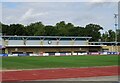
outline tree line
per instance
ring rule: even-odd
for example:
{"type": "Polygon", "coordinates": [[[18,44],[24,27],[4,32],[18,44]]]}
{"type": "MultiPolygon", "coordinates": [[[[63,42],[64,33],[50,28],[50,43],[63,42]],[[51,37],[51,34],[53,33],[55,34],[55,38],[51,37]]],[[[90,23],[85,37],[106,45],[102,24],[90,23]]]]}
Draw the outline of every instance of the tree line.
{"type": "MultiPolygon", "coordinates": [[[[57,23],[53,26],[54,25],[45,25],[41,22],[37,22],[33,23],[30,24],[25,26],[21,24],[11,24],[9,25],[1,23],[2,33],[2,35],[7,35],[12,36],[10,35],[15,36],[13,35],[22,36],[72,36],[87,37],[91,37],[93,38],[89,41],[97,41],[110,42],[115,41],[115,34],[116,34],[113,30],[109,30],[104,33],[100,33],[100,30],[104,30],[102,29],[104,28],[97,24],[89,24],[84,27],[76,26],[75,25],[71,23],[66,23],[65,21],[61,21],[57,23]]],[[[120,36],[120,32],[118,35],[118,37],[119,37],[120,36]]],[[[120,42],[120,38],[117,39],[119,39],[118,42],[119,40],[120,42]]]]}

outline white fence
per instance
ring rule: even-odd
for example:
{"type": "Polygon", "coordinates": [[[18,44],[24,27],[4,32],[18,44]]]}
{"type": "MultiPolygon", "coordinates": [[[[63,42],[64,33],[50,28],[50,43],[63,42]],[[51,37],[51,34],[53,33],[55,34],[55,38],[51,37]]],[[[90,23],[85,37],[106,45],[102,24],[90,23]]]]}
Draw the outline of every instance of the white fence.
{"type": "Polygon", "coordinates": [[[120,52],[90,52],[86,53],[47,53],[33,54],[24,54],[26,53],[22,54],[0,54],[0,56],[71,56],[71,55],[75,56],[79,55],[78,56],[86,55],[90,56],[88,55],[120,55],[120,52]]]}

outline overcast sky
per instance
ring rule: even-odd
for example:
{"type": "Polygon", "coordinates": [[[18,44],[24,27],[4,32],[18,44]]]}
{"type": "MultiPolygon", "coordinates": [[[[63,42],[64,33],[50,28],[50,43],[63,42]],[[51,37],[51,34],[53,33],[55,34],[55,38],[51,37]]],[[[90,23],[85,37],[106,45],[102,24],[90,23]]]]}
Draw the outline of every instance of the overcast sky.
{"type": "MultiPolygon", "coordinates": [[[[93,2],[60,2],[7,2],[8,0],[3,2],[2,3],[2,23],[8,24],[17,23],[21,23],[25,25],[29,24],[33,22],[37,22],[40,21],[44,23],[42,24],[49,25],[54,25],[58,22],[63,21],[68,22],[66,23],[70,22],[77,26],[84,26],[90,23],[98,24],[102,26],[104,29],[104,31],[108,31],[106,30],[110,29],[114,30],[114,13],[118,13],[118,3],[116,2],[95,2],[93,1],[98,1],[96,0],[92,0],[93,2]]],[[[99,0],[100,1],[105,1],[103,0],[99,0]]]]}

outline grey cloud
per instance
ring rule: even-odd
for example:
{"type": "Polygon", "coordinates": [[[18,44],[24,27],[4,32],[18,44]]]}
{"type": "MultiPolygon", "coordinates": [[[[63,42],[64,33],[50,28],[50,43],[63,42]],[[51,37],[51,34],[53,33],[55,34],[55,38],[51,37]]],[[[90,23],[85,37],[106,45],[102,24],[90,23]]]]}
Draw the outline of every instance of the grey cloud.
{"type": "Polygon", "coordinates": [[[14,8],[12,9],[9,8],[4,6],[3,9],[3,22],[6,23],[10,24],[11,23],[19,23],[28,24],[32,22],[41,21],[46,24],[53,25],[58,22],[62,20],[66,21],[67,22],[72,22],[73,24],[83,26],[89,23],[96,23],[100,24],[105,27],[107,28],[113,25],[112,24],[114,19],[112,17],[113,13],[117,10],[114,9],[116,5],[112,3],[96,3],[92,4],[87,2],[88,3],[83,2],[79,2],[75,3],[76,2],[71,3],[67,3],[63,2],[60,3],[56,2],[52,3],[46,2],[35,3],[29,2],[25,2],[27,3],[19,3],[21,4],[17,6],[17,9],[14,8]]]}

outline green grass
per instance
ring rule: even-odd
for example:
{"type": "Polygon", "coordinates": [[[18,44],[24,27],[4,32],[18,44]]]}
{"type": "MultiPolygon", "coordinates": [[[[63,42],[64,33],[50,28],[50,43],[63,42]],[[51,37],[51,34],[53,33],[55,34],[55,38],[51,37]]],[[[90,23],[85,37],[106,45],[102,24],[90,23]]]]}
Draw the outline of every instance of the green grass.
{"type": "Polygon", "coordinates": [[[2,60],[2,68],[5,69],[31,69],[46,68],[73,68],[84,67],[99,66],[107,66],[118,65],[118,56],[62,56],[58,57],[52,56],[48,56],[50,57],[3,57],[2,60]]]}

